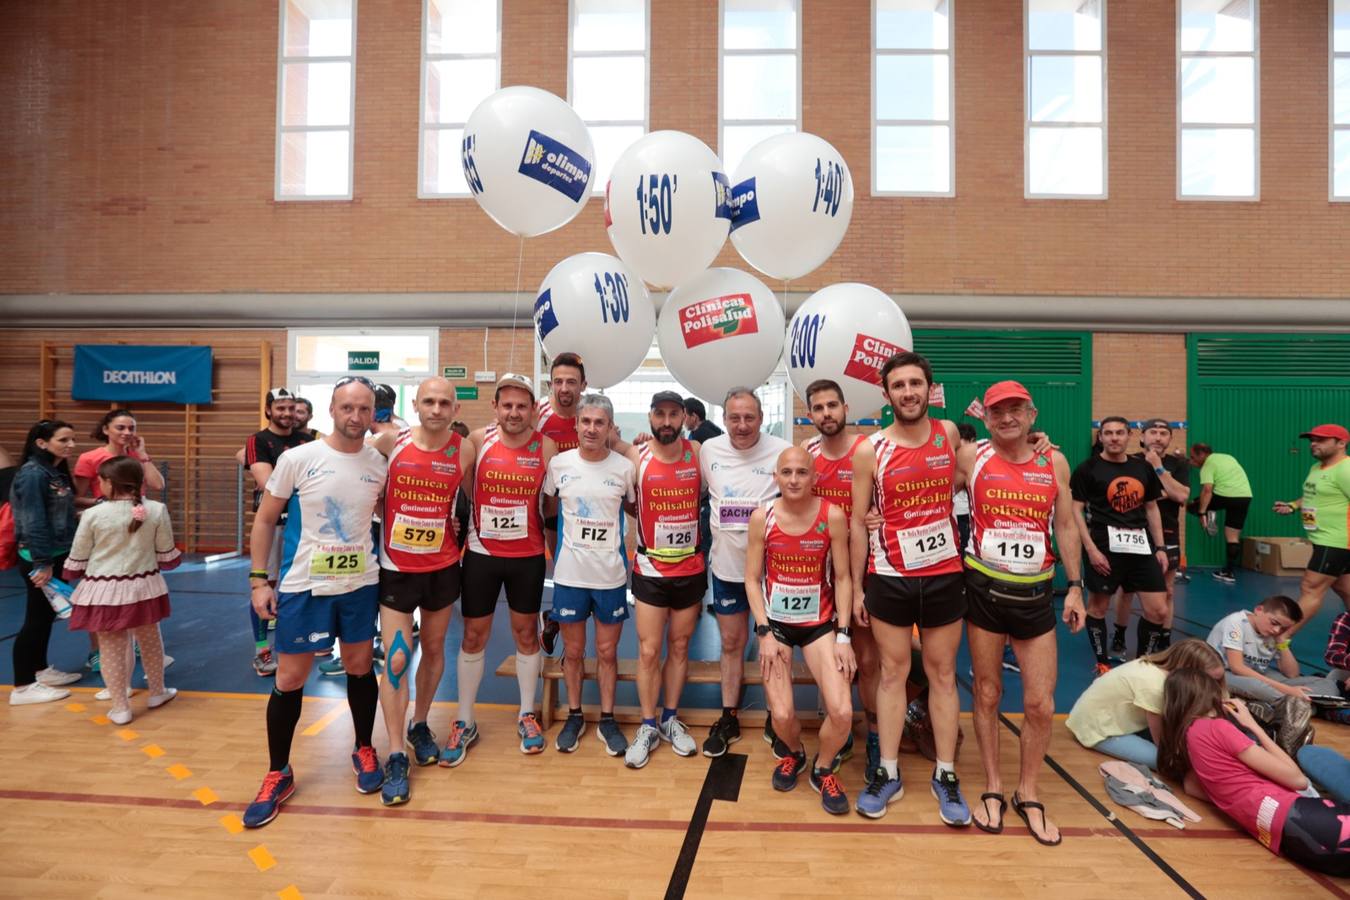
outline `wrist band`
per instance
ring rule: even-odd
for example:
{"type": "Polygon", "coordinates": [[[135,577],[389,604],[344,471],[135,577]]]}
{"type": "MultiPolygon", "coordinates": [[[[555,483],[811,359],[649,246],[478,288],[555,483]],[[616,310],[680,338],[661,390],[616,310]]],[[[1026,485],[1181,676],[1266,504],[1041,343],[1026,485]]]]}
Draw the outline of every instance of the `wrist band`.
{"type": "Polygon", "coordinates": [[[258,579],[269,580],[269,573],[265,570],[251,570],[248,577],[251,579],[258,579]]]}
{"type": "Polygon", "coordinates": [[[1291,645],[1291,640],[1286,640],[1276,644],[1276,649],[1281,651],[1288,650],[1291,645]]]}
{"type": "Polygon", "coordinates": [[[851,644],[851,638],[849,635],[842,632],[836,632],[835,636],[837,644],[851,644]]]}
{"type": "Polygon", "coordinates": [[[1157,466],[1154,470],[1157,475],[1162,476],[1166,474],[1165,468],[1161,466],[1157,466]]]}

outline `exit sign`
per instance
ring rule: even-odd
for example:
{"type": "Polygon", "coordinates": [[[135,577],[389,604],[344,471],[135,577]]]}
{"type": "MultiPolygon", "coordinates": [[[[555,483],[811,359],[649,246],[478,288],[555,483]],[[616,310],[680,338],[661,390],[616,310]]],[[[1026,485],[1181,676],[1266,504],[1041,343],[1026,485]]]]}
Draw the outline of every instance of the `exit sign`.
{"type": "Polygon", "coordinates": [[[466,380],[468,377],[468,371],[466,366],[447,366],[443,368],[443,377],[449,380],[466,380]]]}
{"type": "Polygon", "coordinates": [[[376,351],[347,351],[347,369],[354,371],[374,371],[380,369],[380,353],[376,351]]]}
{"type": "Polygon", "coordinates": [[[477,386],[455,386],[455,396],[457,400],[479,400],[479,391],[477,386]]]}

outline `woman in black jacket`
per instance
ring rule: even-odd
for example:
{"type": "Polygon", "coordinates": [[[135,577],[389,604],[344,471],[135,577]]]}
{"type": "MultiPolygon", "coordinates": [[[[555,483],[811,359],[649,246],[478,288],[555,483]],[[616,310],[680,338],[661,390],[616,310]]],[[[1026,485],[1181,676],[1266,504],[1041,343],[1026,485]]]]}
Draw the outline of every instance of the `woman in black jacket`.
{"type": "Polygon", "coordinates": [[[68,462],[75,449],[75,432],[67,422],[43,419],[31,428],[26,438],[20,468],[14,477],[9,496],[14,520],[21,570],[27,587],[26,612],[22,628],[15,637],[13,651],[14,685],[9,704],[18,705],[48,702],[69,697],[69,691],[60,686],[80,680],[80,674],[59,671],[49,666],[46,653],[55,614],[41,587],[61,572],[76,530],[75,493],[68,462]]]}

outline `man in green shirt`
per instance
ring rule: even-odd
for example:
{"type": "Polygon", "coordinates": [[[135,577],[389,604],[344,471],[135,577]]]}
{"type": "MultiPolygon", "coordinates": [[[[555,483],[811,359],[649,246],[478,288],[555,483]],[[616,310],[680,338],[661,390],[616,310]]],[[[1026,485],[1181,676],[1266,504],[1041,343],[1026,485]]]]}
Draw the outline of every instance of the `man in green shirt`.
{"type": "Polygon", "coordinates": [[[1301,582],[1300,605],[1303,611],[1303,621],[1308,621],[1317,613],[1328,588],[1333,587],[1350,609],[1350,465],[1346,451],[1350,431],[1341,425],[1323,424],[1299,436],[1310,440],[1311,455],[1317,460],[1304,482],[1302,498],[1292,501],[1276,501],[1274,512],[1285,515],[1299,511],[1306,536],[1313,546],[1313,552],[1301,582]]]}
{"type": "Polygon", "coordinates": [[[1226,546],[1226,562],[1212,577],[1226,584],[1236,584],[1234,572],[1240,556],[1240,538],[1252,497],[1252,492],[1246,473],[1236,459],[1228,454],[1214,452],[1211,446],[1203,443],[1196,443],[1191,446],[1190,459],[1192,465],[1200,470],[1201,495],[1187,506],[1189,511],[1199,516],[1208,534],[1212,536],[1217,533],[1217,512],[1224,511],[1224,535],[1226,546]]]}

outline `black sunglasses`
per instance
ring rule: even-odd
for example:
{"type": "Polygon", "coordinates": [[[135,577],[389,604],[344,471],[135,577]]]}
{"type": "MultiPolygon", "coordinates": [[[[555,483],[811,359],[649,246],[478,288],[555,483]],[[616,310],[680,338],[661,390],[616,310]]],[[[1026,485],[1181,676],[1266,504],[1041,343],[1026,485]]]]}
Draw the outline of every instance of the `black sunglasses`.
{"type": "Polygon", "coordinates": [[[376,390],[376,385],[369,379],[363,376],[346,376],[336,382],[334,386],[334,391],[354,382],[362,384],[367,387],[373,392],[376,390]]]}

